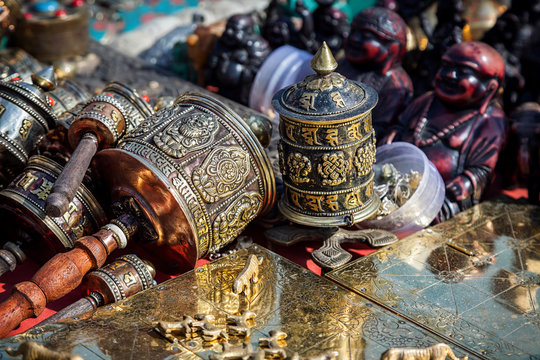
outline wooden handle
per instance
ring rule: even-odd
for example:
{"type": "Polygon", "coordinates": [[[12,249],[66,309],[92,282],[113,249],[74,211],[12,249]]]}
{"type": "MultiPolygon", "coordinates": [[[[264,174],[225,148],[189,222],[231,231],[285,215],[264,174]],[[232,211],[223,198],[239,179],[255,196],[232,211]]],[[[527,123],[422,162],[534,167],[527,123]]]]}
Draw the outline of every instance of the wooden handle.
{"type": "Polygon", "coordinates": [[[98,138],[92,133],[87,133],[82,138],[52,188],[49,196],[47,197],[45,206],[46,214],[52,217],[57,217],[61,216],[68,210],[69,204],[74,198],[91,161],[98,148],[98,138]]]}
{"type": "MultiPolygon", "coordinates": [[[[81,282],[84,276],[88,271],[101,267],[104,263],[109,253],[118,247],[115,241],[105,241],[92,236],[80,238],[74,245],[74,249],[65,253],[58,254],[46,263],[34,276],[32,280],[17,284],[9,298],[0,305],[0,338],[7,334],[24,320],[30,317],[37,317],[44,309],[47,303],[58,299],[77,287],[81,282]]],[[[107,239],[113,238],[112,231],[110,235],[107,239]]]]}

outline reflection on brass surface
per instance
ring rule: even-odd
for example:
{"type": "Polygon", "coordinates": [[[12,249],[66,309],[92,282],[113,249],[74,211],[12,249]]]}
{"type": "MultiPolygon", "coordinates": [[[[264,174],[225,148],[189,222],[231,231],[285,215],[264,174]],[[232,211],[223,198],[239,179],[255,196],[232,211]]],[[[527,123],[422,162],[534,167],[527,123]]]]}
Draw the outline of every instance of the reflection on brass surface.
{"type": "Polygon", "coordinates": [[[469,360],[467,355],[459,358],[455,356],[451,348],[446,344],[440,343],[426,348],[392,348],[388,350],[381,356],[381,360],[399,360],[403,359],[414,360],[444,360],[448,357],[453,360],[469,360]]]}
{"type": "Polygon", "coordinates": [[[234,281],[233,284],[233,293],[238,294],[244,293],[247,297],[251,297],[251,285],[259,283],[259,265],[263,263],[263,258],[258,258],[254,255],[250,255],[248,259],[244,268],[234,281]]]}
{"type": "Polygon", "coordinates": [[[19,345],[18,350],[7,348],[6,351],[10,356],[14,356],[16,357],[22,355],[22,360],[84,360],[81,356],[75,354],[71,354],[63,352],[59,352],[51,350],[42,345],[35,342],[30,341],[26,341],[19,345]]]}
{"type": "MultiPolygon", "coordinates": [[[[19,343],[29,340],[39,342],[56,351],[74,352],[83,356],[86,360],[119,359],[163,359],[168,357],[178,359],[208,359],[210,354],[223,352],[220,342],[206,343],[199,338],[191,339],[180,339],[174,344],[153,331],[157,321],[180,322],[185,314],[209,314],[215,316],[215,326],[226,328],[226,317],[241,314],[245,309],[255,313],[255,326],[251,328],[250,339],[229,337],[230,346],[242,345],[246,341],[256,350],[260,337],[270,337],[270,330],[281,330],[288,334],[286,351],[289,358],[296,353],[303,357],[319,356],[329,351],[338,351],[340,360],[377,359],[390,347],[425,347],[444,341],[440,337],[433,335],[356,294],[337,285],[271,252],[256,245],[219,259],[126,299],[82,316],[80,320],[70,320],[34,328],[25,333],[0,341],[0,354],[4,353],[7,346],[17,347],[19,343]],[[244,268],[250,254],[265,259],[260,266],[259,292],[251,299],[232,293],[232,282],[244,268]]],[[[457,356],[464,356],[463,349],[453,348],[457,356]]]]}
{"type": "Polygon", "coordinates": [[[311,62],[312,67],[316,74],[309,75],[301,82],[283,89],[274,96],[272,104],[280,116],[279,132],[280,138],[278,148],[280,169],[283,176],[285,190],[283,197],[279,203],[279,209],[286,218],[299,224],[320,227],[350,225],[370,217],[376,213],[380,202],[373,190],[373,165],[375,158],[375,142],[374,131],[371,124],[371,109],[376,105],[378,96],[372,88],[347,79],[339,73],[333,72],[336,63],[328,47],[324,43],[311,62]]]}
{"type": "Polygon", "coordinates": [[[336,360],[340,359],[338,357],[339,353],[336,351],[329,351],[319,356],[300,357],[298,354],[294,354],[291,360],[336,360]]]}
{"type": "Polygon", "coordinates": [[[469,349],[478,356],[491,359],[521,359],[537,356],[540,336],[540,318],[538,314],[540,290],[540,207],[498,201],[483,203],[459,214],[455,218],[412,235],[390,246],[364,257],[328,274],[329,278],[395,312],[418,325],[442,336],[446,342],[469,349]],[[449,241],[468,252],[460,251],[448,245],[449,241]]]}

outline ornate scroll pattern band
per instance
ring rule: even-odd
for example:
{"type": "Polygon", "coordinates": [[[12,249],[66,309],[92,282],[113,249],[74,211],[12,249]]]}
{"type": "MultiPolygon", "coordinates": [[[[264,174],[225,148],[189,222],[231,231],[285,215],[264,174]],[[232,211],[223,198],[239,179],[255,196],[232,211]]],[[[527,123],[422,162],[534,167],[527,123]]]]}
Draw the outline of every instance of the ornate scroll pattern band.
{"type": "Polygon", "coordinates": [[[193,172],[192,179],[195,186],[205,201],[210,203],[218,201],[220,199],[231,195],[243,186],[249,174],[250,170],[249,154],[244,150],[240,148],[217,147],[207,156],[202,165],[193,172]]]}
{"type": "Polygon", "coordinates": [[[262,204],[262,198],[258,193],[250,192],[251,193],[244,194],[239,198],[224,211],[217,216],[213,223],[213,236],[214,240],[210,249],[211,252],[219,249],[236,237],[244,228],[258,213],[262,204]]]}
{"type": "Polygon", "coordinates": [[[206,210],[199,201],[198,197],[191,188],[190,185],[177,170],[173,162],[169,161],[165,156],[161,155],[159,150],[153,146],[137,139],[132,138],[127,142],[121,142],[118,147],[125,150],[140,156],[156,166],[170,182],[182,197],[192,213],[194,218],[196,231],[200,248],[200,253],[204,254],[208,248],[210,235],[211,237],[209,226],[210,220],[206,210]]]}

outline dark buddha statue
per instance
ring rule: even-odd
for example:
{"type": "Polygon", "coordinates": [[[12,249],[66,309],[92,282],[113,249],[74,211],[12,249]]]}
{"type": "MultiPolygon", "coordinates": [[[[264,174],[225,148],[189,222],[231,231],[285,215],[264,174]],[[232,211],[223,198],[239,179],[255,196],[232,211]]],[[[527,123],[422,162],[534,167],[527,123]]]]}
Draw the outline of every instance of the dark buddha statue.
{"type": "Polygon", "coordinates": [[[377,91],[379,96],[379,101],[373,112],[373,124],[378,140],[387,135],[391,125],[396,122],[398,116],[412,98],[413,92],[413,86],[411,80],[400,64],[406,49],[406,24],[396,12],[380,7],[373,7],[365,10],[356,15],[352,22],[350,32],[344,46],[346,59],[341,60],[338,71],[349,78],[369,85],[377,91]]]}
{"type": "Polygon", "coordinates": [[[480,199],[493,174],[506,133],[506,121],[504,113],[494,98],[504,78],[504,61],[498,52],[487,44],[479,42],[464,42],[453,46],[443,55],[441,66],[435,77],[433,92],[429,92],[414,100],[399,117],[398,125],[383,142],[404,141],[412,143],[421,148],[437,168],[445,182],[446,190],[446,198],[438,220],[445,220],[477,203],[480,199]]]}
{"type": "Polygon", "coordinates": [[[218,40],[208,60],[206,74],[206,85],[216,87],[219,94],[246,105],[248,104],[249,94],[253,80],[258,70],[270,52],[270,48],[267,41],[259,35],[255,33],[253,19],[248,15],[237,14],[228,19],[224,33],[218,40]]]}

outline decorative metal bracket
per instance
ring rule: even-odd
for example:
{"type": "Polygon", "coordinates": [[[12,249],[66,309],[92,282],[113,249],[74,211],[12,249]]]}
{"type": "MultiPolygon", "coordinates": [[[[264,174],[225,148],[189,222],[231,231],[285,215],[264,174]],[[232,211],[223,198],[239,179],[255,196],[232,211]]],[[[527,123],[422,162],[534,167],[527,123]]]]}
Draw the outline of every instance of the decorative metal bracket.
{"type": "Polygon", "coordinates": [[[320,266],[327,269],[335,269],[347,263],[352,258],[351,254],[344,250],[341,246],[342,243],[365,243],[373,247],[379,247],[391,244],[398,240],[397,236],[387,231],[377,229],[355,230],[347,230],[335,227],[329,228],[303,228],[287,225],[273,228],[266,231],[265,236],[273,242],[282,245],[287,246],[304,241],[323,241],[323,245],[312,253],[313,260],[320,266]]]}

